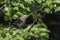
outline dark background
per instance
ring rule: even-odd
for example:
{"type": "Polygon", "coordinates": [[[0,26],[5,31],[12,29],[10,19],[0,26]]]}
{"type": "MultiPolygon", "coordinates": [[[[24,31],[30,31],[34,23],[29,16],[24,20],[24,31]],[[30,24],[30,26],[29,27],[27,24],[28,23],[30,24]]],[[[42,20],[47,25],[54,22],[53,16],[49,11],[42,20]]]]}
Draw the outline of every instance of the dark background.
{"type": "Polygon", "coordinates": [[[46,14],[44,18],[43,19],[44,23],[48,26],[48,28],[50,31],[49,35],[50,39],[48,40],[60,40],[60,12],[56,12],[51,14],[46,14]]]}

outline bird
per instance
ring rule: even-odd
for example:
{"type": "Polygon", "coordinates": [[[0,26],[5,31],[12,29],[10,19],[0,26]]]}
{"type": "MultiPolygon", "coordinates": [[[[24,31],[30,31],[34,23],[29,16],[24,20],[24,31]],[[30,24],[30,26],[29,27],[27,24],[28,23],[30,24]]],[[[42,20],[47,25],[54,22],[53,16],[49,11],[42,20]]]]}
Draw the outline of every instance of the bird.
{"type": "Polygon", "coordinates": [[[15,25],[13,26],[20,27],[24,25],[26,21],[29,16],[30,15],[24,15],[20,17],[12,24],[15,25]]]}

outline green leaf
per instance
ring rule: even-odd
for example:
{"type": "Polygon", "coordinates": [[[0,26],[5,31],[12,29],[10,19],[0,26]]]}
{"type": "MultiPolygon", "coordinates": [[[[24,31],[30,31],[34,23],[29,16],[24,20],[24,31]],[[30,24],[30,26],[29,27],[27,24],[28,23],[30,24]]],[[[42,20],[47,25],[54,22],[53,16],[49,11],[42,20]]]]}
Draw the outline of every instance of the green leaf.
{"type": "Polygon", "coordinates": [[[60,6],[59,6],[54,10],[56,11],[60,11],[60,6]]]}
{"type": "Polygon", "coordinates": [[[15,13],[17,14],[15,15],[21,16],[25,15],[19,11],[15,13]]]}
{"type": "Polygon", "coordinates": [[[53,0],[52,3],[56,3],[60,4],[60,0],[53,0]]]}
{"type": "Polygon", "coordinates": [[[19,5],[19,3],[13,1],[11,2],[12,6],[18,7],[19,5]]]}
{"type": "Polygon", "coordinates": [[[9,16],[5,16],[4,18],[6,22],[7,21],[9,20],[9,16]]]}
{"type": "Polygon", "coordinates": [[[18,7],[14,7],[13,10],[18,10],[18,7]]]}
{"type": "Polygon", "coordinates": [[[34,3],[34,0],[23,0],[26,2],[30,4],[32,4],[33,1],[34,3]]]}
{"type": "Polygon", "coordinates": [[[17,19],[18,17],[18,15],[14,15],[13,18],[13,19],[17,19]]]}
{"type": "Polygon", "coordinates": [[[42,37],[49,38],[48,33],[41,33],[40,36],[42,37]]]}
{"type": "Polygon", "coordinates": [[[19,5],[21,8],[25,8],[24,5],[25,4],[20,3],[19,5]]]}
{"type": "Polygon", "coordinates": [[[26,9],[29,13],[30,12],[30,8],[28,7],[26,7],[26,9]]]}
{"type": "Polygon", "coordinates": [[[0,40],[3,40],[3,37],[0,37],[0,40]]]}
{"type": "Polygon", "coordinates": [[[48,32],[50,31],[45,28],[40,28],[40,31],[43,32],[48,32]]]}
{"type": "Polygon", "coordinates": [[[4,10],[4,11],[8,11],[9,9],[9,7],[5,7],[4,10]]]}
{"type": "Polygon", "coordinates": [[[10,8],[9,7],[5,7],[4,10],[6,16],[10,16],[11,12],[10,14],[10,8]]]}
{"type": "Polygon", "coordinates": [[[46,6],[47,4],[49,7],[52,2],[52,0],[47,0],[46,2],[46,6]]]}
{"type": "Polygon", "coordinates": [[[42,0],[35,0],[39,3],[42,3],[42,0]]]}
{"type": "Polygon", "coordinates": [[[21,36],[20,35],[20,40],[24,40],[25,39],[21,36]]]}
{"type": "Polygon", "coordinates": [[[44,11],[48,13],[50,12],[50,9],[49,8],[45,8],[44,11]]]}

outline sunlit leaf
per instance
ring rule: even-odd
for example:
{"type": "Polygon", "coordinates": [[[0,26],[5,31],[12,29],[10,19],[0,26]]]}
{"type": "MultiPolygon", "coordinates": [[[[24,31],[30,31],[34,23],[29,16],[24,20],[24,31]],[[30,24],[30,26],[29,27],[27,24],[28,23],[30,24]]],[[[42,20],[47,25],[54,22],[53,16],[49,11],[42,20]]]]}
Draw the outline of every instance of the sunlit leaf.
{"type": "Polygon", "coordinates": [[[14,1],[11,2],[12,6],[19,6],[19,3],[13,2],[14,1]]]}
{"type": "Polygon", "coordinates": [[[44,11],[48,13],[50,12],[50,9],[49,8],[45,8],[45,10],[44,11]]]}
{"type": "Polygon", "coordinates": [[[55,11],[60,11],[60,6],[56,8],[55,11]]]}
{"type": "Polygon", "coordinates": [[[25,15],[23,13],[18,11],[17,13],[16,11],[16,15],[21,16],[25,15]]]}
{"type": "Polygon", "coordinates": [[[17,19],[18,17],[18,15],[14,15],[13,18],[13,19],[17,19]]]}
{"type": "Polygon", "coordinates": [[[20,3],[19,5],[21,8],[25,8],[24,5],[25,4],[20,3]]]}
{"type": "Polygon", "coordinates": [[[46,6],[47,4],[49,7],[52,2],[52,0],[47,0],[46,2],[46,6]]]}
{"type": "Polygon", "coordinates": [[[29,12],[30,12],[30,8],[28,7],[25,9],[29,12]]]}
{"type": "Polygon", "coordinates": [[[30,4],[32,4],[33,1],[34,3],[34,0],[23,0],[26,2],[30,4]]]}
{"type": "Polygon", "coordinates": [[[38,3],[42,3],[42,0],[36,0],[37,2],[38,3]]]}
{"type": "Polygon", "coordinates": [[[45,28],[40,28],[40,31],[43,32],[50,32],[45,28]]]}
{"type": "Polygon", "coordinates": [[[52,3],[56,3],[60,4],[60,0],[53,0],[52,3]]]}
{"type": "Polygon", "coordinates": [[[18,7],[14,7],[13,10],[18,10],[18,7]]]}

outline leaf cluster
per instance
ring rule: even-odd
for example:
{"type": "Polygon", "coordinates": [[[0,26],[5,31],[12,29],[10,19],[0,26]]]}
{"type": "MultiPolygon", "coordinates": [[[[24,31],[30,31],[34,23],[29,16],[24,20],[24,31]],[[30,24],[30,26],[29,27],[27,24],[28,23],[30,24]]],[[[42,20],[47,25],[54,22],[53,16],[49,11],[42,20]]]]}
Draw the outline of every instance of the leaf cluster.
{"type": "Polygon", "coordinates": [[[47,40],[49,37],[48,32],[49,32],[46,25],[44,24],[42,19],[40,19],[44,17],[43,16],[45,14],[47,13],[47,14],[55,12],[60,11],[60,0],[0,0],[0,6],[1,4],[0,11],[0,16],[3,16],[5,22],[6,21],[10,22],[11,21],[12,23],[13,19],[14,19],[14,20],[19,18],[20,17],[25,15],[29,15],[34,14],[32,15],[35,20],[36,17],[37,19],[38,17],[37,22],[36,24],[30,23],[32,24],[29,24],[24,30],[23,27],[19,29],[17,29],[14,27],[10,30],[11,32],[6,31],[9,30],[8,26],[7,24],[7,28],[5,25],[0,24],[0,40],[34,40],[32,39],[38,40],[36,39],[41,40],[47,40]],[[42,14],[43,14],[42,16],[41,14],[42,14]],[[33,26],[31,25],[33,24],[33,26]]]}

